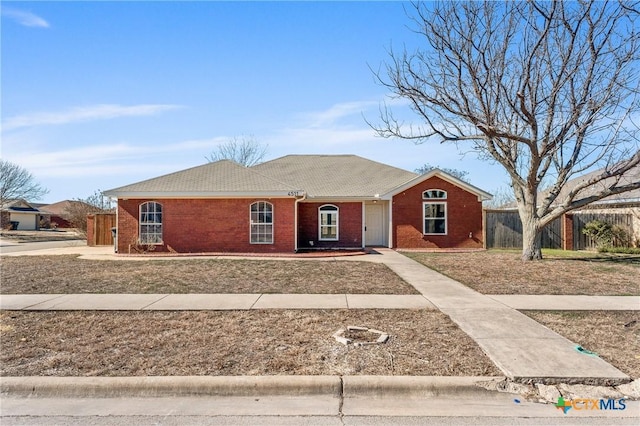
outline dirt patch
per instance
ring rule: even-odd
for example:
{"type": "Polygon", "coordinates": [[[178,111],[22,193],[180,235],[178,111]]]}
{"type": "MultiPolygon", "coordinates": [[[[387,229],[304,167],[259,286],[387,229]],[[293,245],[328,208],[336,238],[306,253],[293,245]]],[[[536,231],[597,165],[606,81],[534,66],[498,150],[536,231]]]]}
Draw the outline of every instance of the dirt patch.
{"type": "Polygon", "coordinates": [[[79,293],[129,293],[133,294],[166,293],[295,293],[330,294],[418,294],[418,292],[384,265],[370,262],[249,260],[229,259],[122,261],[83,260],[72,256],[2,257],[2,294],[79,293]]]}
{"type": "Polygon", "coordinates": [[[196,375],[407,375],[474,376],[500,375],[499,371],[468,336],[440,312],[420,310],[279,310],[274,311],[128,312],[27,312],[7,311],[0,314],[0,333],[3,348],[0,357],[0,376],[121,376],[196,375]],[[385,330],[391,337],[386,344],[358,347],[340,344],[331,336],[336,330],[354,324],[385,330]]]}
{"type": "Polygon", "coordinates": [[[486,251],[469,253],[403,253],[409,257],[470,287],[484,294],[555,294],[578,295],[640,295],[640,256],[584,254],[571,257],[548,256],[541,261],[529,262],[521,261],[518,252],[486,251]]]}
{"type": "Polygon", "coordinates": [[[602,358],[633,378],[640,378],[640,312],[633,311],[524,311],[524,313],[570,340],[577,343],[587,350],[596,353],[602,358]]]}
{"type": "Polygon", "coordinates": [[[0,231],[0,238],[8,240],[23,242],[36,242],[59,241],[86,239],[75,230],[52,230],[26,231],[18,231],[4,230],[0,231]]]}

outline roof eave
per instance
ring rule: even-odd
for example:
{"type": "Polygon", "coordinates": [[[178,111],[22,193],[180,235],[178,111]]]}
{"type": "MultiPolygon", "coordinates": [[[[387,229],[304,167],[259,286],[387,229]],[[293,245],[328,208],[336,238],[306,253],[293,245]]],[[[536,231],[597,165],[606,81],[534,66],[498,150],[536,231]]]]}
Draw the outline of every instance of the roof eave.
{"type": "Polygon", "coordinates": [[[226,192],[204,191],[174,192],[154,191],[106,191],[104,195],[112,198],[121,199],[134,198],[132,199],[155,198],[169,198],[173,199],[188,198],[262,198],[266,197],[275,198],[294,198],[304,195],[303,191],[242,191],[226,192]]]}
{"type": "Polygon", "coordinates": [[[374,195],[352,196],[341,196],[321,195],[317,196],[311,195],[307,195],[306,200],[308,202],[329,202],[334,201],[339,202],[354,201],[359,202],[373,200],[379,200],[381,197],[374,195]]]}

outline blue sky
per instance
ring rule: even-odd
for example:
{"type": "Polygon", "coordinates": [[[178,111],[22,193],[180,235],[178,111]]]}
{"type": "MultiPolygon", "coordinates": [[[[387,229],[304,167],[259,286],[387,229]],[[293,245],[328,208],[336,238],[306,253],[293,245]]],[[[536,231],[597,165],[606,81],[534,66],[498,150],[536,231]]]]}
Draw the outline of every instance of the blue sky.
{"type": "MultiPolygon", "coordinates": [[[[2,157],[28,169],[50,192],[41,202],[87,197],[97,189],[105,190],[205,163],[205,157],[230,138],[250,135],[269,147],[266,160],[289,154],[355,154],[411,171],[425,163],[468,171],[470,182],[490,192],[506,185],[508,179],[499,167],[480,160],[472,153],[461,156],[466,148],[436,142],[416,145],[408,141],[378,138],[364,120],[377,121],[379,105],[389,93],[375,81],[371,68],[376,69],[388,58],[387,49],[413,48],[421,41],[408,28],[411,24],[402,2],[2,2],[2,97],[2,157]]],[[[407,106],[396,101],[395,109],[401,113],[407,106]]]]}

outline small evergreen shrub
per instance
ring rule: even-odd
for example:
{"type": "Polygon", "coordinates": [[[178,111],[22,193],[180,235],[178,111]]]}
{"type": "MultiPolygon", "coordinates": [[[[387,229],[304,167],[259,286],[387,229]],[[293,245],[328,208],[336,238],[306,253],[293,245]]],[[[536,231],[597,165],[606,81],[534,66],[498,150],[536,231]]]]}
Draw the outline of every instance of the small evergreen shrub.
{"type": "Polygon", "coordinates": [[[596,243],[597,249],[601,251],[611,248],[617,248],[619,247],[626,248],[630,246],[630,240],[626,231],[621,227],[617,225],[611,225],[610,223],[600,220],[593,220],[585,225],[582,231],[582,233],[593,239],[596,243]]]}

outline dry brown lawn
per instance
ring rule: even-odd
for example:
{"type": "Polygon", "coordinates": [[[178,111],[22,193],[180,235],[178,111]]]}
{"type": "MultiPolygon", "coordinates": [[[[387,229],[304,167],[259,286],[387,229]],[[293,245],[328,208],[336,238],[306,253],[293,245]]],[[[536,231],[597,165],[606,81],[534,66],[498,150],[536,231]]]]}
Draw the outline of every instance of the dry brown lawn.
{"type": "Polygon", "coordinates": [[[640,378],[640,312],[636,311],[565,311],[561,312],[545,311],[524,311],[527,315],[588,350],[596,353],[602,358],[633,378],[640,378]]]}
{"type": "Polygon", "coordinates": [[[518,252],[490,250],[482,252],[460,253],[404,253],[409,257],[470,287],[484,294],[532,294],[601,295],[640,295],[640,255],[602,255],[593,253],[557,252],[547,255],[543,260],[534,262],[522,262],[518,252]]]}
{"type": "Polygon", "coordinates": [[[300,293],[323,294],[418,294],[418,292],[384,265],[368,262],[347,261],[261,260],[221,259],[125,261],[86,260],[71,256],[30,256],[2,257],[2,283],[0,289],[1,294],[81,293],[300,293]]]}
{"type": "Polygon", "coordinates": [[[248,375],[404,375],[479,376],[501,375],[499,371],[471,339],[440,312],[423,310],[267,310],[261,311],[138,312],[35,312],[7,311],[0,313],[0,335],[2,342],[0,361],[0,376],[38,375],[43,376],[248,375]],[[386,344],[357,347],[340,345],[331,335],[339,329],[351,325],[362,326],[387,332],[392,336],[386,344]]]}

